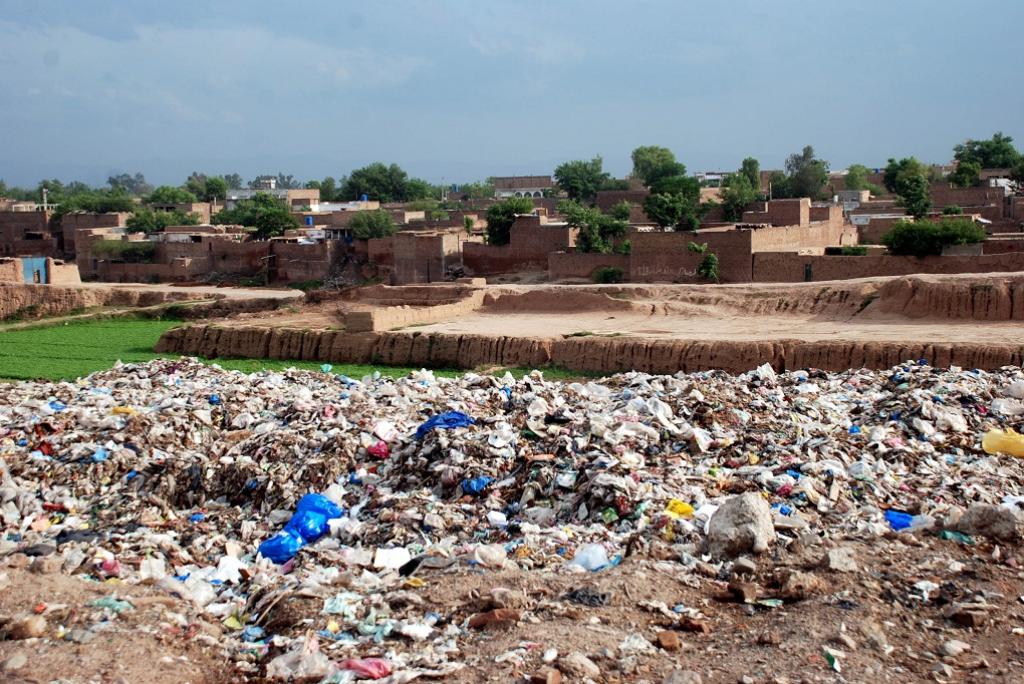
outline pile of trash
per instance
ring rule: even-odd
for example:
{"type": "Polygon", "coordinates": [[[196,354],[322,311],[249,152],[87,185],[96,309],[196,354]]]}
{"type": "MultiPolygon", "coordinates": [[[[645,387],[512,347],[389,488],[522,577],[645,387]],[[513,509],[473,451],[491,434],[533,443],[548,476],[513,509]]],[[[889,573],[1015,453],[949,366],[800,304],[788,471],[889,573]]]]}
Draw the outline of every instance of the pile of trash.
{"type": "Polygon", "coordinates": [[[930,528],[1019,540],[1024,485],[1024,438],[1014,432],[1024,421],[1024,372],[932,368],[920,362],[881,371],[775,373],[768,365],[739,376],[710,372],[662,376],[630,372],[597,381],[551,382],[538,371],[522,377],[469,374],[450,380],[423,370],[398,380],[300,371],[243,374],[185,359],[124,365],[71,382],[0,385],[0,556],[17,552],[58,557],[64,573],[155,585],[225,626],[224,654],[245,674],[281,679],[304,677],[339,683],[364,678],[398,681],[445,676],[462,668],[461,645],[475,627],[472,619],[439,613],[419,591],[426,576],[467,567],[597,573],[632,556],[672,557],[683,574],[699,563],[725,563],[808,533],[829,538],[866,537],[930,528]],[[309,609],[306,622],[284,614],[297,602],[309,609]]]}

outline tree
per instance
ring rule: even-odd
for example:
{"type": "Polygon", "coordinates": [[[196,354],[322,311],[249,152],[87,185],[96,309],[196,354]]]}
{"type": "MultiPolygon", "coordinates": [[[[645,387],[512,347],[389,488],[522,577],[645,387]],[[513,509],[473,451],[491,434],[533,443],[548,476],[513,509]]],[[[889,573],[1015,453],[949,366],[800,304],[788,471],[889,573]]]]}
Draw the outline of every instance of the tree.
{"type": "Polygon", "coordinates": [[[680,224],[687,209],[687,202],[682,196],[664,193],[656,193],[648,196],[643,205],[645,214],[663,229],[675,228],[680,224]]]}
{"type": "Polygon", "coordinates": [[[225,174],[223,178],[227,184],[228,189],[241,189],[244,184],[243,178],[238,173],[231,173],[229,174],[225,174]]]}
{"type": "Polygon", "coordinates": [[[946,246],[977,243],[985,240],[987,236],[983,229],[970,219],[945,219],[939,223],[927,221],[901,221],[896,223],[891,230],[882,237],[882,242],[894,254],[920,257],[940,255],[946,246]]]}
{"type": "Polygon", "coordinates": [[[423,179],[415,178],[410,178],[405,184],[403,194],[403,201],[408,201],[437,198],[440,194],[440,188],[433,185],[423,179]]]}
{"type": "Polygon", "coordinates": [[[397,232],[397,228],[390,214],[382,209],[372,211],[358,211],[349,223],[349,227],[352,231],[354,238],[363,239],[389,237],[397,232]]]}
{"type": "Polygon", "coordinates": [[[608,173],[603,171],[603,161],[599,155],[589,161],[577,160],[566,162],[555,168],[554,175],[557,185],[568,195],[569,199],[578,202],[591,202],[597,192],[610,177],[608,173]]]}
{"type": "Polygon", "coordinates": [[[229,187],[228,183],[225,178],[218,176],[211,176],[206,178],[204,192],[199,196],[203,201],[210,202],[217,200],[224,201],[228,193],[229,187]]]}
{"type": "Polygon", "coordinates": [[[299,222],[290,212],[283,202],[266,193],[256,193],[251,199],[239,201],[234,208],[222,210],[213,216],[211,220],[213,224],[235,224],[255,228],[255,236],[262,239],[283,234],[285,230],[298,227],[299,222]]]}
{"type": "Polygon", "coordinates": [[[962,188],[972,187],[978,184],[980,177],[981,166],[978,162],[969,159],[958,162],[955,171],[949,175],[948,180],[956,186],[962,188]]]}
{"type": "Polygon", "coordinates": [[[954,157],[956,161],[961,163],[969,161],[977,164],[979,169],[984,168],[1011,168],[1021,161],[1022,155],[1012,146],[1013,138],[997,131],[990,140],[975,140],[969,139],[964,143],[954,146],[954,157]]]}
{"type": "Polygon", "coordinates": [[[1019,187],[1024,187],[1024,157],[1012,168],[1010,175],[1011,180],[1018,184],[1019,187]]]}
{"type": "Polygon", "coordinates": [[[688,251],[696,254],[700,254],[704,255],[696,270],[697,275],[705,280],[719,282],[719,260],[716,254],[708,250],[708,243],[702,243],[690,242],[688,245],[688,251]]]}
{"type": "Polygon", "coordinates": [[[147,183],[143,174],[138,172],[133,175],[124,173],[108,177],[108,183],[112,189],[121,189],[132,195],[138,196],[148,194],[154,187],[147,183]]]}
{"type": "Polygon", "coordinates": [[[929,169],[914,157],[908,157],[898,161],[892,158],[889,159],[884,172],[883,183],[885,187],[889,192],[898,193],[898,188],[901,178],[905,178],[916,175],[920,175],[927,178],[929,173],[929,169]]]}
{"type": "Polygon", "coordinates": [[[331,202],[336,201],[339,191],[335,179],[329,175],[321,181],[315,180],[311,180],[307,182],[305,187],[309,189],[318,189],[320,192],[320,202],[331,202]]]}
{"type": "Polygon", "coordinates": [[[906,209],[908,213],[917,218],[923,217],[928,211],[931,206],[931,201],[929,193],[929,183],[927,178],[923,173],[901,177],[897,184],[897,193],[900,204],[906,209]]]}
{"type": "Polygon", "coordinates": [[[150,208],[138,208],[126,222],[126,226],[136,231],[148,233],[163,231],[167,226],[188,225],[196,225],[200,222],[198,215],[194,213],[186,213],[180,210],[166,211],[157,211],[150,208]]]}
{"type": "Polygon", "coordinates": [[[751,157],[747,157],[741,163],[739,173],[747,178],[751,188],[756,192],[760,192],[760,168],[758,160],[751,157]]]}
{"type": "Polygon", "coordinates": [[[91,190],[64,196],[61,200],[56,212],[57,217],[73,211],[80,211],[97,213],[118,212],[131,212],[136,208],[136,204],[132,197],[123,188],[110,188],[112,189],[91,190]]]}
{"type": "Polygon", "coordinates": [[[801,152],[790,155],[787,159],[785,165],[788,181],[788,194],[792,197],[808,197],[813,200],[819,198],[828,180],[828,172],[829,166],[827,162],[816,158],[813,147],[807,144],[801,152]]]}
{"type": "Polygon", "coordinates": [[[847,190],[862,190],[866,189],[868,171],[867,167],[861,164],[851,164],[848,169],[845,178],[845,186],[847,190]]]}
{"type": "Polygon", "coordinates": [[[677,161],[673,152],[667,148],[659,146],[640,146],[631,153],[633,165],[632,177],[640,179],[646,187],[650,188],[660,179],[672,176],[683,176],[686,172],[686,167],[677,161]]]}
{"type": "Polygon", "coordinates": [[[509,198],[492,206],[486,211],[487,229],[487,243],[493,245],[504,245],[510,242],[510,230],[516,215],[532,213],[533,209],[533,201],[527,198],[509,198]]]}
{"type": "Polygon", "coordinates": [[[163,185],[156,188],[146,199],[147,204],[156,204],[163,205],[193,203],[197,201],[196,195],[189,191],[179,187],[163,185]]]}
{"type": "Polygon", "coordinates": [[[408,178],[407,173],[394,163],[389,166],[378,161],[367,166],[353,171],[345,181],[342,190],[342,198],[348,200],[359,200],[364,194],[368,199],[383,202],[392,202],[403,201],[407,199],[406,185],[408,178]]]}
{"type": "Polygon", "coordinates": [[[792,197],[789,178],[783,173],[779,171],[774,171],[770,174],[768,184],[769,196],[771,199],[786,198],[792,197]]]}
{"type": "Polygon", "coordinates": [[[725,221],[740,221],[746,206],[755,200],[759,194],[751,183],[747,174],[741,170],[739,173],[728,175],[725,180],[725,187],[721,193],[725,221]]]}
{"type": "Polygon", "coordinates": [[[622,200],[612,207],[609,213],[613,218],[623,221],[628,221],[630,217],[632,205],[627,200],[622,200]]]}
{"type": "Polygon", "coordinates": [[[480,182],[465,183],[458,186],[459,190],[451,194],[466,199],[484,199],[493,197],[495,193],[495,189],[493,184],[489,178],[486,181],[480,182]]]}
{"type": "Polygon", "coordinates": [[[603,214],[597,207],[585,207],[579,203],[571,200],[560,203],[558,212],[564,215],[569,226],[578,229],[576,241],[577,250],[583,252],[612,253],[615,240],[624,236],[629,228],[626,221],[607,214],[603,214]]]}

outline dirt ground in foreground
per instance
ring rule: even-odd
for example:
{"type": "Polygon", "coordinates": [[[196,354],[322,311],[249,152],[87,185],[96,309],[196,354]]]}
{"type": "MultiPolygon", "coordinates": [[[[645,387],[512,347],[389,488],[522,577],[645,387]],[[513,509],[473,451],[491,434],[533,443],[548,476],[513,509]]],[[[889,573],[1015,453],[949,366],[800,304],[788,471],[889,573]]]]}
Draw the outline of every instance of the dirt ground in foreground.
{"type": "MultiPolygon", "coordinates": [[[[542,570],[437,570],[421,572],[423,606],[456,626],[487,607],[491,590],[502,587],[512,591],[508,605],[519,611],[520,621],[482,630],[471,630],[452,659],[466,666],[445,682],[516,682],[543,669],[543,652],[556,648],[560,657],[575,651],[585,654],[602,670],[595,682],[661,682],[674,668],[696,671],[707,682],[833,682],[1020,681],[1024,660],[1024,616],[1024,579],[1019,548],[894,534],[880,540],[840,544],[852,550],[858,571],[841,574],[819,566],[829,543],[797,542],[757,559],[757,599],[782,598],[782,606],[740,603],[727,589],[729,577],[716,575],[710,566],[687,570],[673,559],[657,560],[658,552],[626,558],[620,566],[596,573],[570,572],[557,564],[542,570]],[[968,627],[947,616],[958,603],[984,604],[983,617],[968,627]],[[608,605],[581,605],[566,598],[568,592],[582,587],[606,596],[608,605]],[[796,591],[779,589],[779,580],[788,571],[805,572],[796,591]],[[942,655],[954,639],[970,649],[956,655],[942,655]],[[926,601],[918,584],[923,581],[935,584],[926,601]],[[841,673],[827,663],[825,647],[831,649],[841,673]],[[669,649],[657,647],[661,631],[669,649]],[[626,638],[635,634],[632,652],[626,638]]],[[[48,634],[40,639],[0,641],[0,662],[11,663],[21,653],[27,662],[16,670],[0,671],[5,682],[194,682],[261,681],[258,673],[243,674],[232,667],[235,656],[221,651],[220,625],[197,616],[193,608],[151,587],[91,582],[58,574],[39,574],[24,567],[25,556],[15,555],[1,563],[10,583],[0,594],[0,617],[37,610],[47,617],[48,634]],[[134,601],[136,609],[112,616],[88,603],[111,593],[134,601]],[[84,645],[55,637],[59,629],[92,628],[98,635],[84,645]]],[[[295,636],[324,627],[329,616],[320,615],[320,598],[286,601],[270,619],[276,632],[295,636]]],[[[386,657],[393,636],[376,649],[355,654],[321,643],[333,661],[354,655],[386,657]]],[[[566,672],[564,682],[585,681],[566,672]]],[[[260,672],[277,650],[261,660],[260,672]]]]}

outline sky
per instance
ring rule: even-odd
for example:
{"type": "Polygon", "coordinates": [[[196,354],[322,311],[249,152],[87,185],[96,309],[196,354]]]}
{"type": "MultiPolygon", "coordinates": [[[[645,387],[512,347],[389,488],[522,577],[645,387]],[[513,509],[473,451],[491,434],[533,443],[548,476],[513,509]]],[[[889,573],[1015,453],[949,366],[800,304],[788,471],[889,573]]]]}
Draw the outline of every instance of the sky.
{"type": "Polygon", "coordinates": [[[393,162],[430,182],[468,182],[492,175],[547,174],[560,162],[602,155],[607,170],[620,177],[630,171],[630,151],[641,144],[669,146],[690,171],[736,169],[743,157],[756,156],[764,168],[780,168],[786,156],[808,144],[837,171],[854,162],[879,167],[890,157],[915,156],[929,162],[947,162],[955,143],[1004,131],[1024,150],[1024,74],[1019,39],[1024,13],[1022,0],[705,1],[675,0],[519,0],[228,1],[0,0],[0,178],[10,184],[33,185],[42,177],[102,184],[110,174],[141,171],[152,184],[181,183],[189,173],[288,173],[302,179],[339,176],[373,161],[393,162]]]}

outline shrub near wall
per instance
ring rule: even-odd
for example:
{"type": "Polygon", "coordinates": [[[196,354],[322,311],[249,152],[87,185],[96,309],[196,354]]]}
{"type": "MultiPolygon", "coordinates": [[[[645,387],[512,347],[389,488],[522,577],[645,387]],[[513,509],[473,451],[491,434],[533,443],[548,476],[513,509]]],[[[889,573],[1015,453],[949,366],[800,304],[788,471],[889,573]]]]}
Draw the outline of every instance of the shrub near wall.
{"type": "Polygon", "coordinates": [[[983,242],[987,237],[984,229],[967,219],[956,219],[935,223],[928,221],[909,222],[905,221],[896,223],[891,231],[882,237],[882,242],[894,255],[923,257],[941,255],[943,248],[955,245],[962,245],[983,242]]]}

